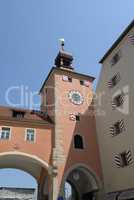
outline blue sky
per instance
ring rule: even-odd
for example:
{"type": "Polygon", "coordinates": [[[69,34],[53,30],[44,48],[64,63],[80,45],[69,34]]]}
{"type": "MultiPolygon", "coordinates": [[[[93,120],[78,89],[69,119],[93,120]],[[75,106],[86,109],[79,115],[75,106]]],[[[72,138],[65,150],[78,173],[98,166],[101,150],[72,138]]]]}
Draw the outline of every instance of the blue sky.
{"type": "MultiPolygon", "coordinates": [[[[10,86],[27,86],[29,91],[38,91],[49,70],[53,66],[54,60],[59,48],[58,39],[62,37],[65,38],[66,44],[66,50],[70,51],[75,56],[74,65],[77,71],[98,77],[100,70],[100,66],[98,62],[111,45],[128,24],[130,23],[134,16],[133,17],[134,0],[129,0],[125,1],[119,0],[113,0],[109,1],[105,0],[92,0],[94,1],[86,0],[26,0],[0,0],[0,65],[1,73],[0,96],[0,104],[6,106],[5,93],[10,86]]],[[[19,172],[11,172],[10,176],[7,180],[9,185],[12,183],[18,185],[20,181],[16,178],[19,172]]],[[[4,174],[4,172],[0,172],[0,184],[1,186],[9,175],[4,174]]],[[[17,93],[12,93],[11,99],[14,103],[18,103],[17,93]]],[[[26,183],[31,184],[31,186],[35,185],[34,181],[27,177],[27,181],[22,181],[26,187],[26,183]]]]}

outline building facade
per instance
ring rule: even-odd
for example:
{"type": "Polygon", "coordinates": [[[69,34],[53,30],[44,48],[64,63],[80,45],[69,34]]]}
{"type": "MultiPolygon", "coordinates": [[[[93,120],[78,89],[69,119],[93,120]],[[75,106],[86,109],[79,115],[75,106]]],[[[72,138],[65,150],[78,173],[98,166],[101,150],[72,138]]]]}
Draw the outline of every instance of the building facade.
{"type": "Polygon", "coordinates": [[[30,110],[8,107],[0,107],[0,168],[14,168],[21,169],[31,174],[37,180],[38,186],[38,200],[49,200],[65,199],[84,200],[96,198],[97,199],[101,199],[103,186],[102,175],[97,139],[93,102],[93,97],[92,84],[94,80],[94,77],[78,73],[74,69],[72,65],[73,57],[70,53],[64,51],[62,43],[62,48],[59,52],[55,60],[55,65],[50,71],[40,90],[41,100],[40,110],[30,110]]]}
{"type": "Polygon", "coordinates": [[[109,199],[134,199],[134,137],[133,132],[134,110],[133,106],[134,88],[134,77],[133,79],[134,69],[133,67],[134,63],[134,20],[121,35],[118,39],[104,56],[101,60],[102,68],[96,91],[97,93],[96,104],[96,108],[99,114],[96,114],[96,121],[97,133],[99,144],[100,154],[102,166],[103,174],[104,185],[105,191],[109,199]]]}

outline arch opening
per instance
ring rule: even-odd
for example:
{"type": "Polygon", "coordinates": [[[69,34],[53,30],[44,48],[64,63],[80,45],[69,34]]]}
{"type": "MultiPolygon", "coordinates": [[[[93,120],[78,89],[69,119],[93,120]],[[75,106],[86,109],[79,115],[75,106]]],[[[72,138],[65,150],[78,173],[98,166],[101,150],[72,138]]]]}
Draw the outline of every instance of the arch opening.
{"type": "MultiPolygon", "coordinates": [[[[49,169],[49,165],[43,160],[33,155],[31,155],[19,152],[8,152],[4,153],[0,153],[0,176],[2,171],[5,171],[5,173],[9,172],[14,172],[14,174],[19,171],[21,171],[21,175],[23,172],[23,178],[27,173],[27,177],[29,176],[31,182],[35,184],[33,184],[35,191],[36,195],[36,199],[41,199],[44,194],[44,186],[46,181],[49,177],[49,172],[48,174],[49,169]],[[38,196],[37,194],[38,192],[38,196]]],[[[9,187],[14,188],[14,180],[13,183],[10,179],[10,185],[7,184],[4,186],[1,181],[0,183],[3,188],[4,187],[9,187]]],[[[25,185],[25,180],[29,180],[27,179],[25,179],[23,184],[18,184],[21,186],[16,188],[19,188],[24,185],[24,186],[26,186],[21,188],[26,189],[28,186],[27,181],[25,185]]],[[[20,182],[22,181],[20,178],[20,182]]]]}
{"type": "Polygon", "coordinates": [[[65,200],[92,200],[96,195],[99,188],[97,181],[94,175],[86,168],[82,166],[80,166],[71,170],[67,175],[64,182],[64,196],[65,200]]]}
{"type": "Polygon", "coordinates": [[[27,173],[21,170],[9,168],[3,168],[5,169],[0,169],[0,195],[1,199],[5,200],[8,199],[22,199],[24,198],[25,200],[28,199],[37,199],[38,190],[38,186],[37,181],[34,177],[27,173]]]}

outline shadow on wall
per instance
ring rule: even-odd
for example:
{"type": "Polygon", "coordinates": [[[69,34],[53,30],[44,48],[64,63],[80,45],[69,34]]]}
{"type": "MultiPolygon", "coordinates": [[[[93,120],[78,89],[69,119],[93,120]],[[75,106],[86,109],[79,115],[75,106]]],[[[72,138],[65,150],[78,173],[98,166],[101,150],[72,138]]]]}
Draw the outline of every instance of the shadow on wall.
{"type": "MultiPolygon", "coordinates": [[[[62,179],[62,183],[61,187],[63,191],[63,187],[66,181],[66,184],[70,185],[70,190],[72,190],[72,198],[79,199],[92,199],[93,195],[93,193],[98,191],[101,187],[100,179],[101,181],[102,179],[101,165],[100,163],[99,152],[97,142],[96,128],[94,112],[93,105],[93,101],[84,114],[80,115],[80,121],[77,121],[72,133],[65,133],[69,135],[66,137],[70,137],[71,141],[68,146],[68,149],[66,149],[66,156],[67,154],[66,163],[64,169],[64,176],[62,179]],[[78,138],[76,136],[76,142],[74,139],[77,134],[78,138]]],[[[68,190],[66,194],[64,195],[69,195],[69,192],[68,190]]],[[[73,121],[69,121],[70,124],[75,122],[73,121]]],[[[67,147],[67,144],[65,140],[64,143],[67,147]]],[[[65,191],[69,189],[64,188],[65,191]]],[[[64,148],[66,148],[65,145],[64,148]]]]}

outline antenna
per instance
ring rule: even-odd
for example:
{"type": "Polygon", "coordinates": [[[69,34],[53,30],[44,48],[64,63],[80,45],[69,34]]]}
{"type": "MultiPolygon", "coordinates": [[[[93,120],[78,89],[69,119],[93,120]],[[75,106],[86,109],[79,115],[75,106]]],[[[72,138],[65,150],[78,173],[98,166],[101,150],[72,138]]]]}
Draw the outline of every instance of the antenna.
{"type": "Polygon", "coordinates": [[[60,38],[59,40],[61,44],[61,50],[64,51],[65,42],[64,38],[60,38]]]}

